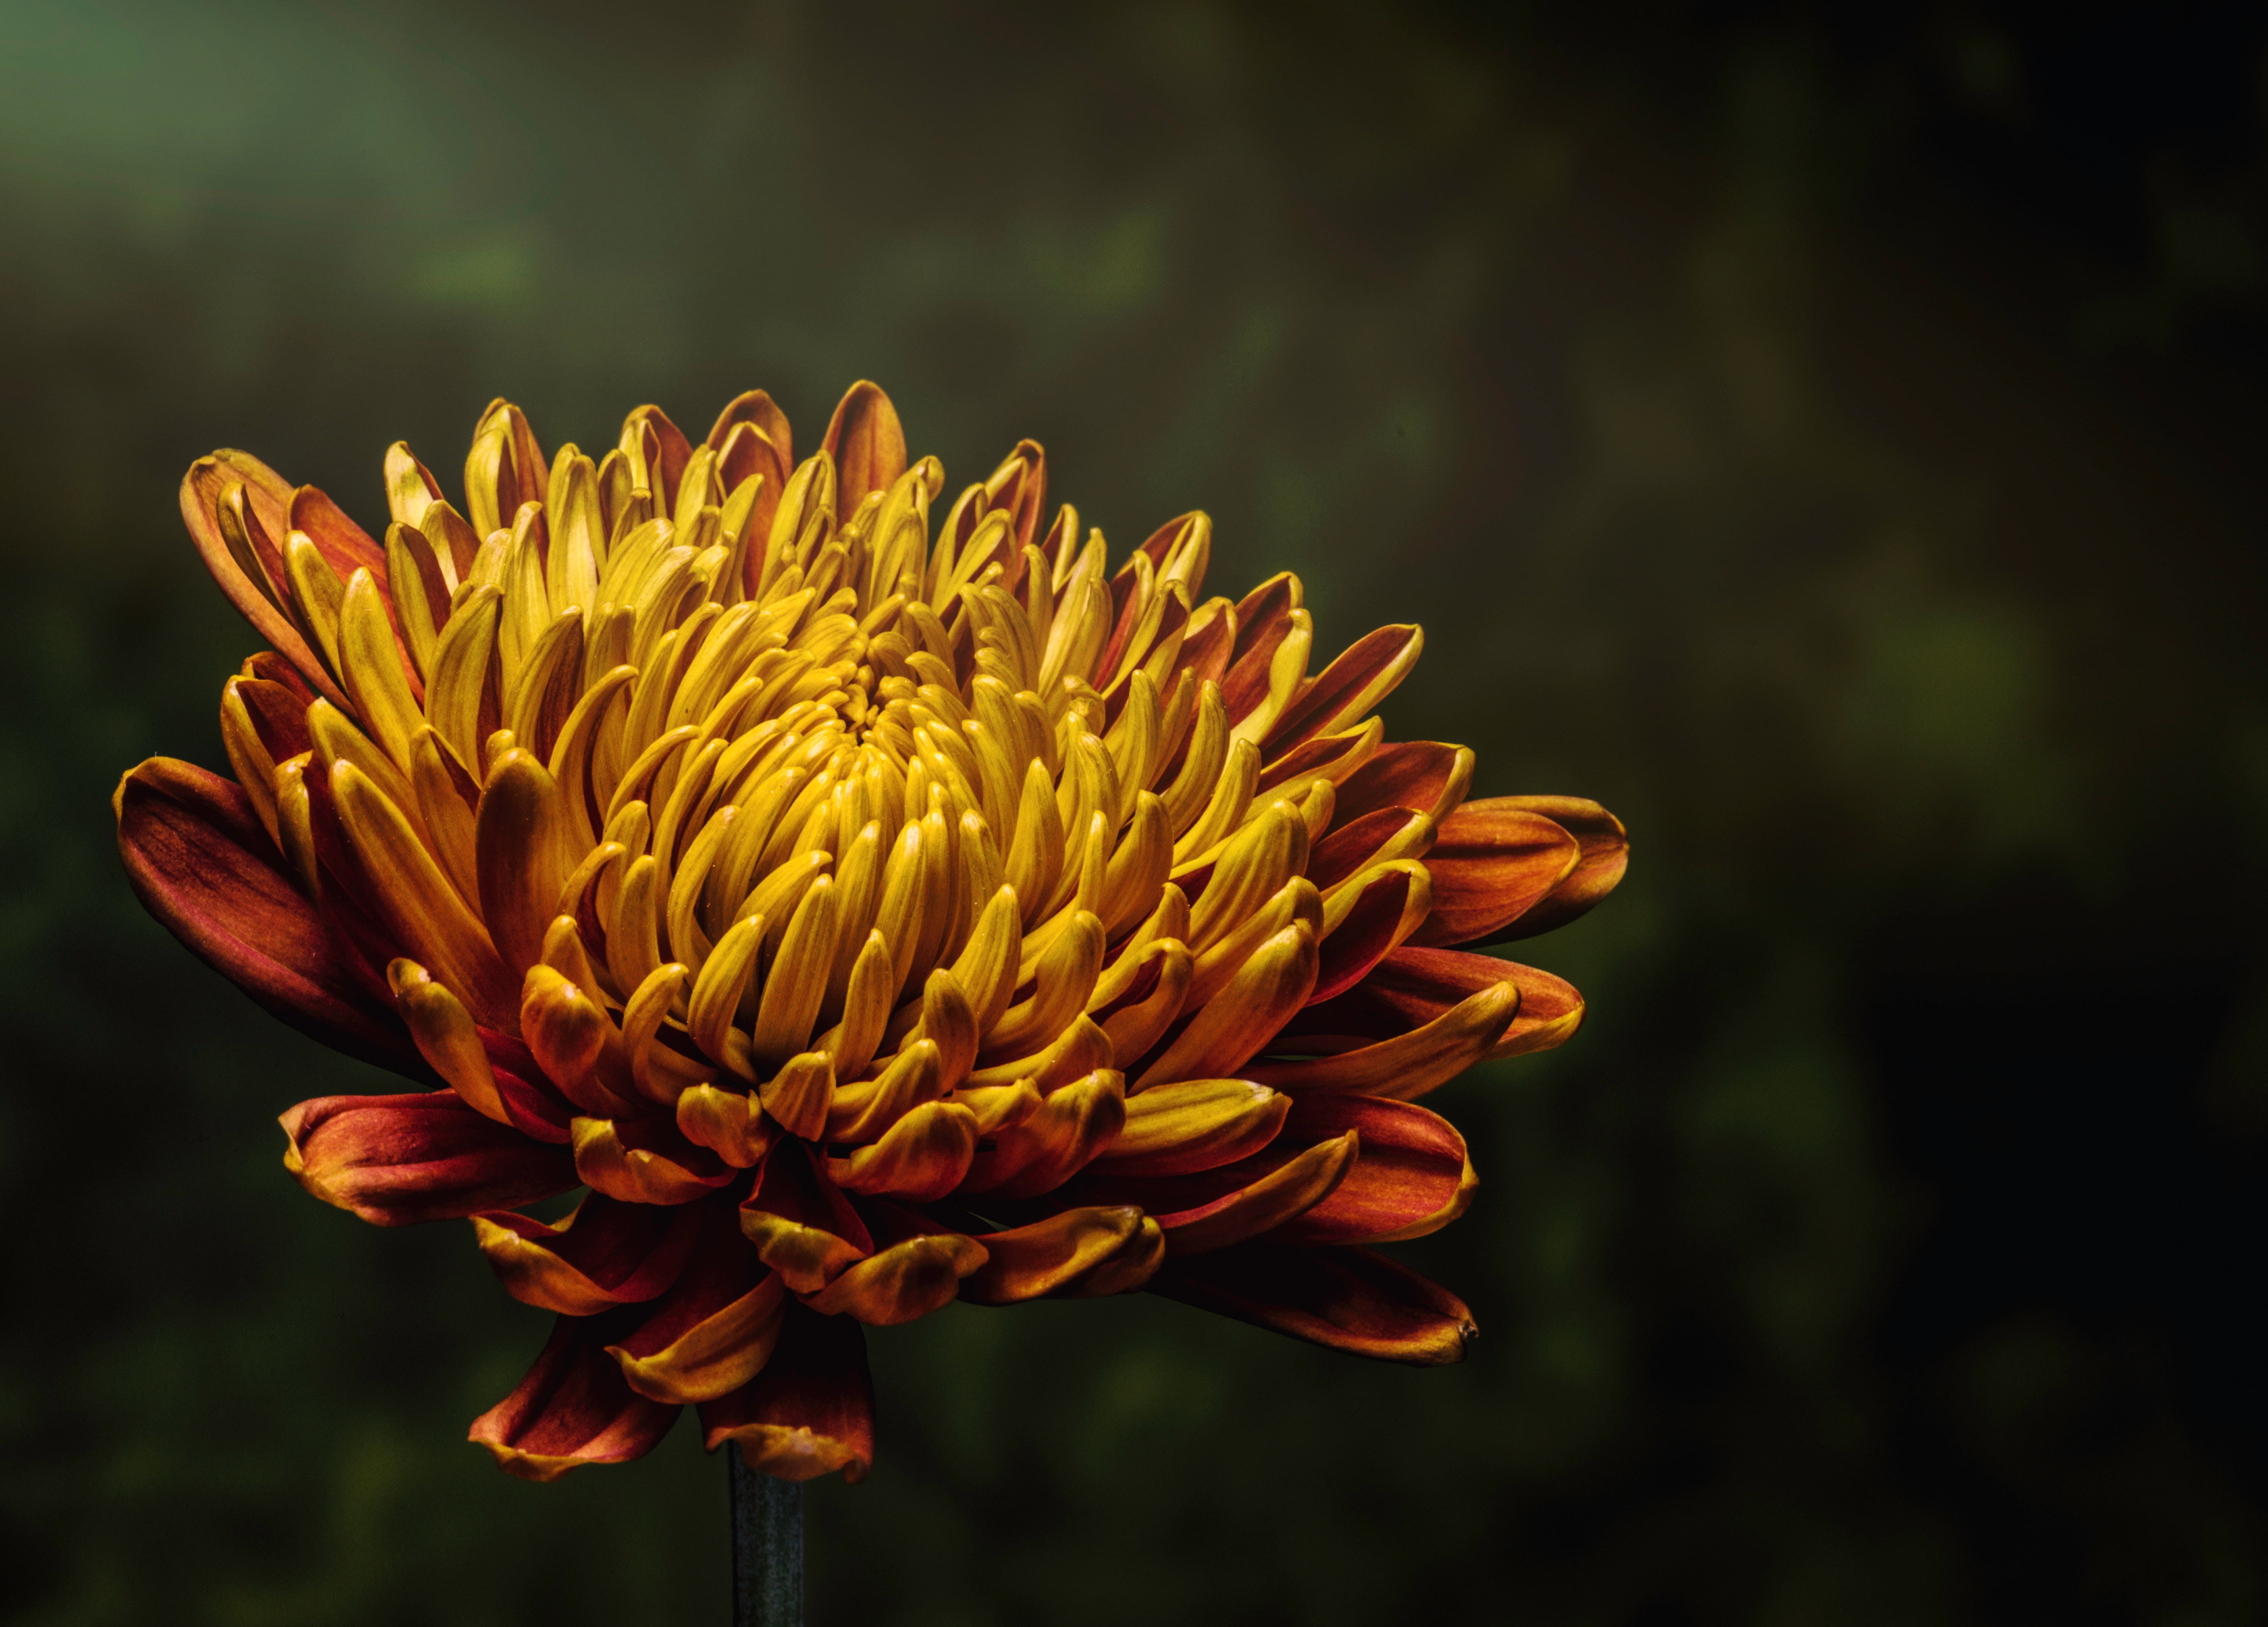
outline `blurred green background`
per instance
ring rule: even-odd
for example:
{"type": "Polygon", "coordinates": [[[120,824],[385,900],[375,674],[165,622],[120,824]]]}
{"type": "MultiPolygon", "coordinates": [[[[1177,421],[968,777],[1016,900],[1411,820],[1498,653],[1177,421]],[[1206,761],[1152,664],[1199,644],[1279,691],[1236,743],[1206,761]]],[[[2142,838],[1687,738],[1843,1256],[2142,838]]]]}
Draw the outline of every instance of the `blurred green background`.
{"type": "Polygon", "coordinates": [[[2258,7],[1283,5],[257,4],[0,0],[0,1618],[43,1627],[723,1623],[725,1473],[683,1426],[648,1461],[535,1488],[501,1476],[461,1435],[540,1345],[546,1319],[502,1295],[460,1226],[381,1233],[307,1200],[280,1170],[274,1114],[301,1097],[387,1086],[268,1020],[141,915],[114,859],[107,797],[120,770],[153,752],[220,765],[217,691],[253,640],[200,572],[174,513],[179,471],[213,445],[244,445],[378,524],[379,452],[402,436],[446,472],[492,394],[524,403],[547,442],[605,443],[649,399],[697,431],[734,391],[769,387],[813,439],[845,383],[880,379],[957,490],[1027,434],[1048,445],[1052,488],[1124,547],[1191,505],[1216,516],[1220,586],[1298,569],[1331,648],[1387,619],[1424,622],[1429,652],[1388,723],[1481,749],[1479,791],[1593,794],[1633,829],[1631,878],[1606,909],[1523,952],[1585,989],[1592,1020],[1566,1051],[1481,1071],[1440,1099],[1470,1134],[1486,1184],[1466,1220],[1406,1254],[1462,1290],[1486,1333],[1465,1366],[1427,1373],[1355,1363],[1153,1299],[946,1313],[875,1337],[883,1457],[869,1483],[812,1491],[812,1619],[820,1624],[2248,1623],[2268,1615],[2268,683],[2261,639],[2268,402],[2268,18],[2258,7]]]}

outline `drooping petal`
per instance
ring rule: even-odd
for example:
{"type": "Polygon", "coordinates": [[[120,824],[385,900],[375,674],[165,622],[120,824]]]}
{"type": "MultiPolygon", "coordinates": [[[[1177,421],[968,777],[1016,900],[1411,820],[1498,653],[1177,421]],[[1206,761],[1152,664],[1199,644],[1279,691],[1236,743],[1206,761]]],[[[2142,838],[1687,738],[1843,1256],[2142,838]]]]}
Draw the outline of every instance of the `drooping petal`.
{"type": "Polygon", "coordinates": [[[778,1336],[788,1292],[777,1274],[762,1265],[740,1232],[729,1205],[703,1204],[700,1242],[686,1268],[637,1327],[608,1346],[631,1388],[654,1401],[684,1403],[714,1401],[744,1386],[762,1368],[778,1336]]]}
{"type": "Polygon", "coordinates": [[[535,1363],[513,1392],[473,1423],[468,1438],[488,1449],[501,1468],[522,1479],[547,1482],[585,1463],[625,1461],[640,1457],[659,1442],[677,1417],[678,1407],[651,1401],[630,1389],[604,1344],[629,1325],[623,1311],[598,1317],[560,1317],[535,1363]]]}
{"type": "Polygon", "coordinates": [[[1368,1248],[1290,1246],[1259,1240],[1211,1254],[1169,1260],[1150,1284],[1151,1292],[1288,1336],[1357,1355],[1424,1366],[1460,1362],[1478,1330],[1463,1302],[1425,1277],[1368,1248]]]}
{"type": "Polygon", "coordinates": [[[862,1327],[850,1317],[825,1316],[791,1304],[771,1358],[752,1383],[700,1409],[707,1450],[735,1443],[751,1469],[798,1483],[841,1470],[847,1483],[863,1481],[874,1461],[873,1401],[862,1327]]]}
{"type": "Polygon", "coordinates": [[[816,1293],[851,1264],[873,1253],[874,1242],[861,1216],[828,1175],[820,1160],[799,1142],[791,1141],[776,1145],[767,1156],[755,1188],[739,1212],[741,1230],[767,1265],[777,1270],[792,1291],[800,1294],[816,1293]]]}
{"type": "Polygon", "coordinates": [[[479,1246],[506,1291],[523,1302],[571,1315],[589,1315],[617,1305],[652,1300],[677,1280],[699,1232],[696,1208],[626,1204],[593,1191],[556,1226],[508,1210],[472,1215],[479,1246]]]}
{"type": "Polygon", "coordinates": [[[287,873],[243,791],[231,782],[184,762],[154,757],[122,777],[114,799],[122,858],[136,893],[148,909],[189,948],[273,1013],[320,1042],[401,1072],[416,1071],[414,1051],[401,1021],[363,991],[344,965],[322,920],[287,873]]]}
{"type": "Polygon", "coordinates": [[[1433,909],[1411,941],[1425,946],[1482,944],[1514,935],[1506,931],[1572,876],[1582,858],[1582,844],[1568,830],[1546,816],[1510,805],[1515,799],[1491,799],[1465,803],[1443,821],[1425,861],[1432,880],[1433,909]]]}
{"type": "Polygon", "coordinates": [[[396,1095],[325,1097],[301,1102],[279,1117],[288,1138],[284,1166],[311,1194],[376,1225],[396,1226],[512,1208],[570,1189],[578,1182],[571,1160],[561,1148],[530,1140],[475,1112],[451,1090],[396,1095]]]}

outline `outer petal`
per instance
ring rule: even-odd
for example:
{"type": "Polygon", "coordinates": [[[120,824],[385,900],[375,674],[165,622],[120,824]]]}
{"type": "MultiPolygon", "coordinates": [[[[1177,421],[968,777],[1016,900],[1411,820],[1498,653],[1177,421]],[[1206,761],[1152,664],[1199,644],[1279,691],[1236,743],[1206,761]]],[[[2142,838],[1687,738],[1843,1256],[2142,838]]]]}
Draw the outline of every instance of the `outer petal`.
{"type": "Polygon", "coordinates": [[[938,1226],[913,1211],[886,1202],[873,1202],[865,1205],[879,1248],[873,1255],[852,1264],[806,1301],[812,1308],[827,1314],[846,1314],[869,1325],[887,1326],[914,1321],[956,1298],[960,1282],[983,1266],[989,1256],[985,1247],[965,1234],[938,1226]]]}
{"type": "Polygon", "coordinates": [[[823,440],[823,450],[835,459],[838,472],[838,512],[847,519],[869,491],[887,490],[908,465],[908,450],[901,423],[887,394],[877,385],[863,380],[853,385],[838,404],[823,440]]]}
{"type": "Polygon", "coordinates": [[[114,798],[121,852],[130,881],[145,907],[194,952],[272,1012],[324,1043],[400,1071],[423,1073],[402,1024],[356,984],[318,914],[288,875],[244,792],[235,784],[184,762],[154,757],[123,776],[114,798]]]}
{"type": "Polygon", "coordinates": [[[1568,830],[1545,816],[1512,805],[1515,799],[1493,799],[1464,804],[1440,823],[1438,837],[1426,859],[1433,890],[1433,912],[1410,939],[1424,946],[1489,942],[1511,935],[1506,930],[1571,877],[1583,857],[1581,844],[1568,830]]]}
{"type": "Polygon", "coordinates": [[[1582,915],[1610,893],[1623,878],[1628,861],[1628,837],[1622,822],[1601,805],[1585,799],[1550,796],[1493,799],[1502,806],[1545,816],[1572,833],[1581,844],[1581,856],[1574,870],[1540,903],[1531,908],[1502,936],[1509,940],[1545,933],[1582,915]]]}
{"type": "Polygon", "coordinates": [[[747,1383],[764,1366],[778,1336],[787,1291],[778,1274],[763,1266],[739,1231],[731,1207],[714,1203],[703,1206],[702,1241],[687,1270],[636,1329],[608,1347],[630,1388],[655,1401],[689,1403],[717,1400],[747,1383]]]}
{"type": "Polygon", "coordinates": [[[1256,1241],[1221,1252],[1168,1261],[1150,1284],[1151,1291],[1230,1317],[1349,1353],[1421,1366],[1446,1365],[1462,1360],[1478,1329],[1464,1303],[1428,1279],[1369,1249],[1301,1247],[1256,1241]]]}
{"type": "Polygon", "coordinates": [[[224,540],[216,508],[230,484],[243,484],[247,511],[276,548],[281,548],[287,533],[293,493],[290,485],[261,460],[239,451],[224,450],[197,460],[184,476],[180,495],[180,512],[197,550],[225,596],[273,648],[283,654],[304,681],[337,704],[346,705],[346,697],[291,622],[239,563],[224,540]]]}
{"type": "Polygon", "coordinates": [[[1359,1093],[1408,1101],[1429,1093],[1487,1056],[1515,1019],[1520,998],[1517,985],[1506,981],[1481,990],[1420,1028],[1338,1054],[1254,1065],[1246,1070],[1252,1080],[1290,1093],[1359,1093]]]}
{"type": "Polygon", "coordinates": [[[1572,984],[1539,969],[1472,953],[1404,946],[1388,955],[1356,989],[1326,1004],[1313,1005],[1294,1018],[1272,1048],[1275,1051],[1336,1054],[1425,1027],[1470,997],[1500,983],[1513,983],[1521,992],[1517,1016],[1482,1059],[1490,1060],[1553,1048],[1572,1035],[1582,1021],[1585,1003],[1572,984]]]}
{"type": "Polygon", "coordinates": [[[730,1182],[737,1172],[677,1133],[674,1123],[656,1118],[638,1121],[576,1117],[571,1125],[575,1170],[581,1182],[624,1202],[675,1205],[695,1201],[730,1182]]]}
{"type": "Polygon", "coordinates": [[[1469,748],[1439,742],[1412,741],[1387,744],[1337,787],[1334,819],[1342,826],[1379,809],[1401,806],[1423,811],[1438,822],[1445,819],[1462,802],[1470,783],[1476,756],[1469,748]]]}
{"type": "Polygon", "coordinates": [[[850,1318],[824,1316],[791,1304],[771,1359],[751,1384],[699,1410],[708,1451],[735,1441],[750,1467],[786,1480],[800,1482],[840,1470],[848,1483],[864,1480],[873,1461],[873,1403],[863,1329],[850,1318]]]}
{"type": "Polygon", "coordinates": [[[1449,1224],[1469,1206],[1476,1186],[1463,1137],[1444,1118],[1425,1108],[1401,1101],[1359,1097],[1319,1097],[1299,1101],[1286,1126],[1285,1139],[1313,1140],[1358,1132],[1361,1152],[1354,1167],[1328,1196],[1270,1235],[1273,1240],[1289,1243],[1351,1244],[1407,1239],[1428,1234],[1449,1224]]]}
{"type": "Polygon", "coordinates": [[[578,1184],[571,1160],[562,1149],[528,1139],[475,1112],[450,1090],[398,1095],[327,1097],[301,1102],[279,1117],[289,1138],[284,1165],[310,1193],[376,1225],[396,1226],[438,1218],[464,1218],[478,1211],[509,1209],[567,1190],[578,1184]]]}
{"type": "Polygon", "coordinates": [[[617,1305],[651,1300],[666,1290],[681,1271],[698,1232],[697,1210],[622,1203],[593,1191],[556,1226],[508,1211],[471,1216],[481,1249],[508,1292],[521,1301],[571,1315],[589,1315],[617,1305]]]}
{"type": "Polygon", "coordinates": [[[622,1312],[599,1317],[559,1319],[543,1351],[519,1385],[503,1401],[473,1423],[468,1438],[488,1449],[504,1470],[524,1479],[549,1482],[585,1463],[624,1461],[641,1456],[659,1442],[676,1418],[678,1407],[653,1402],[631,1391],[602,1346],[627,1325],[622,1312]]]}

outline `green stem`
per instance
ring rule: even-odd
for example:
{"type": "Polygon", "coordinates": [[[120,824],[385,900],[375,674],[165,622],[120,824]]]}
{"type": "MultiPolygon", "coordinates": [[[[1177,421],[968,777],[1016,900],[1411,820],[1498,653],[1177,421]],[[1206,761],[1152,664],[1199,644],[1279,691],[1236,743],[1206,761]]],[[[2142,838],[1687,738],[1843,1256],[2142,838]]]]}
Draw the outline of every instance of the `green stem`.
{"type": "Polygon", "coordinates": [[[748,1468],[737,1444],[727,1445],[733,1553],[733,1627],[803,1627],[804,1504],[802,1487],[748,1468]]]}

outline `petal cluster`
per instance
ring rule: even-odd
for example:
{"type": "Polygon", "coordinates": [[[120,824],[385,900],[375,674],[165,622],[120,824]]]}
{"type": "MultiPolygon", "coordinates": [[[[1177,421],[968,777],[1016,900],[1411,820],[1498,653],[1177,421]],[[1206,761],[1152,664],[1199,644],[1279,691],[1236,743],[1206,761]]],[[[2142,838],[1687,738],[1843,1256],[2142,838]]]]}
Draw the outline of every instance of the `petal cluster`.
{"type": "Polygon", "coordinates": [[[1116,563],[1068,504],[1047,519],[1045,456],[1029,441],[946,505],[938,461],[911,459],[890,401],[862,382],[800,461],[786,417],[762,391],[735,399],[697,445],[649,406],[602,455],[541,448],[522,413],[500,401],[478,423],[458,506],[406,445],[387,452],[385,541],[242,452],[201,459],[183,482],[183,516],[213,575],[268,643],[224,688],[220,721],[233,780],[162,758],[131,770],[116,795],[122,854],[144,902],[195,950],[284,1020],[423,1088],[305,1101],[284,1115],[287,1166],[313,1195],[379,1225],[467,1218],[505,1291],[559,1317],[535,1366],[471,1432],[510,1471],[536,1479],[647,1451],[683,1407],[774,1475],[862,1476],[873,1460],[873,1405],[860,1327],[909,1321],[945,1305],[1153,1291],[1325,1345],[1410,1363],[1455,1361],[1474,1329],[1462,1302],[1374,1248],[1445,1226],[1470,1204],[1476,1181],[1462,1136],[1419,1100],[1477,1061],[1557,1045],[1580,1022],[1581,998],[1557,977],[1465,947],[1539,932],[1587,909],[1620,880],[1624,834],[1597,804],[1565,797],[1468,799],[1474,754],[1439,742],[1388,743],[1375,710],[1419,657],[1418,628],[1383,627],[1312,672],[1313,623],[1288,573],[1236,600],[1204,596],[1211,525],[1201,512],[1170,521],[1116,563]],[[579,1187],[581,1202],[556,1221],[528,1211],[579,1187]]]}

